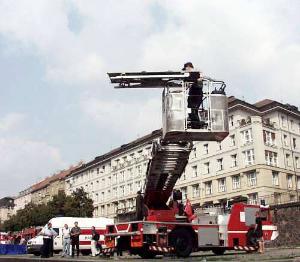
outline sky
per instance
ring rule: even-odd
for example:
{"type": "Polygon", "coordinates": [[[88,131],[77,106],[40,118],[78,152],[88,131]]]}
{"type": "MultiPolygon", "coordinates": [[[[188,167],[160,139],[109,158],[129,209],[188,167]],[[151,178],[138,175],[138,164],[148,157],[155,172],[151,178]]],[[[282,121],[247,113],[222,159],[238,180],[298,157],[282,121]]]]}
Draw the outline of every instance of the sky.
{"type": "Polygon", "coordinates": [[[119,1],[67,0],[0,0],[0,197],[11,196],[44,178],[77,163],[81,160],[88,161],[112,149],[161,127],[161,90],[116,90],[110,83],[106,73],[111,72],[173,70],[180,70],[185,62],[190,61],[206,75],[227,82],[227,95],[233,95],[248,102],[253,103],[266,98],[299,106],[300,60],[300,19],[298,13],[300,1],[296,0],[226,0],[154,1],[126,0],[119,1]]]}

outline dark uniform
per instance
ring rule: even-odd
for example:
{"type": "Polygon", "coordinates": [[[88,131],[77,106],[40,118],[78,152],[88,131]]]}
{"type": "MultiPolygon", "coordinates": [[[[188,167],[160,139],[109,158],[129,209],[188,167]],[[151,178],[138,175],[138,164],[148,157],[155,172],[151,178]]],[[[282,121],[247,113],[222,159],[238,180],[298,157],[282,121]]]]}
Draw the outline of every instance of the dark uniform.
{"type": "MultiPolygon", "coordinates": [[[[192,109],[191,110],[191,114],[189,114],[189,119],[191,123],[191,128],[200,128],[200,124],[199,113],[198,115],[199,108],[202,103],[203,97],[203,83],[200,79],[200,72],[194,71],[189,71],[190,75],[187,79],[187,81],[191,83],[188,94],[188,101],[187,99],[188,104],[187,107],[192,109]]],[[[193,69],[193,66],[191,62],[189,62],[185,64],[183,70],[186,70],[187,67],[193,69]]]]}
{"type": "Polygon", "coordinates": [[[80,227],[73,227],[71,230],[71,235],[72,251],[72,257],[74,257],[75,253],[75,248],[76,246],[77,254],[77,258],[79,255],[79,236],[81,232],[81,231],[80,227]]]}
{"type": "Polygon", "coordinates": [[[136,203],[136,220],[143,220],[145,213],[144,201],[144,197],[142,195],[140,191],[137,192],[136,203]]]}

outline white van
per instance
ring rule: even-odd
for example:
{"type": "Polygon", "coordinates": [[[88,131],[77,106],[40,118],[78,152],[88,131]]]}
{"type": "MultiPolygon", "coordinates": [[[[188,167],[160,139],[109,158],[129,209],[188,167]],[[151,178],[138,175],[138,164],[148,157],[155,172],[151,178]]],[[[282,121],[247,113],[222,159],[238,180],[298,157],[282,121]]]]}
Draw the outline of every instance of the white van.
{"type": "MultiPolygon", "coordinates": [[[[113,224],[114,220],[109,218],[102,217],[94,218],[72,217],[56,217],[51,219],[48,223],[52,223],[52,227],[58,234],[58,236],[54,238],[53,243],[53,249],[55,253],[57,253],[62,250],[62,230],[65,224],[68,224],[69,228],[71,229],[76,221],[78,222],[78,225],[81,229],[81,234],[79,238],[80,243],[79,247],[82,254],[89,254],[91,247],[91,227],[95,226],[96,230],[100,236],[100,240],[103,245],[104,241],[104,235],[107,224],[113,224]]],[[[27,246],[27,252],[36,255],[40,255],[40,249],[43,244],[43,236],[36,236],[28,241],[27,246]]],[[[44,227],[47,227],[47,223],[44,227]]]]}

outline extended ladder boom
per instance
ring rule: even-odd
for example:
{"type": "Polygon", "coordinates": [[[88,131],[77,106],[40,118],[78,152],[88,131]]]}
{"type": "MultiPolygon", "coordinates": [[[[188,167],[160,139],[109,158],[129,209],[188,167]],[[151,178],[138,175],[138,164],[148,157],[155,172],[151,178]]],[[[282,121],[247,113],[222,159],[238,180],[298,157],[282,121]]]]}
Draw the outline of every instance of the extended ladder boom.
{"type": "Polygon", "coordinates": [[[163,105],[162,107],[163,131],[161,140],[153,142],[153,146],[152,157],[148,163],[144,193],[144,202],[149,209],[166,209],[167,202],[172,193],[175,184],[185,170],[193,144],[192,141],[222,141],[228,134],[228,114],[227,110],[228,104],[224,89],[226,85],[223,81],[219,81],[204,77],[200,77],[200,71],[182,72],[165,71],[163,72],[137,72],[115,73],[108,73],[111,83],[115,84],[117,88],[161,88],[164,90],[162,94],[163,105]]]}
{"type": "Polygon", "coordinates": [[[189,157],[192,147],[192,142],[187,142],[175,143],[159,141],[154,141],[153,146],[152,157],[148,164],[146,177],[144,201],[148,208],[155,209],[162,209],[166,208],[166,204],[171,194],[175,184],[182,174],[188,162],[189,157]]]}

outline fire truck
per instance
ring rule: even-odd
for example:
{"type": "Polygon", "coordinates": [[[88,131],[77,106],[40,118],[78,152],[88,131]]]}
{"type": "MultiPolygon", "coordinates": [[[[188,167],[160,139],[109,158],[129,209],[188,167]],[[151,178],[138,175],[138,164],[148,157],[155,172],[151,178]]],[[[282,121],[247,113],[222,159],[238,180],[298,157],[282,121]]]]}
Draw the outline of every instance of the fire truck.
{"type": "Polygon", "coordinates": [[[189,72],[167,72],[148,72],[108,73],[111,83],[116,84],[115,88],[162,88],[162,117],[163,125],[161,138],[152,143],[152,155],[148,163],[144,191],[143,203],[147,212],[142,218],[138,218],[134,221],[119,222],[106,227],[104,254],[112,254],[118,249],[127,250],[132,254],[136,254],[144,258],[151,258],[163,254],[173,254],[179,257],[188,257],[192,252],[210,250],[216,254],[222,254],[227,250],[236,250],[255,251],[257,248],[255,244],[249,244],[247,233],[255,221],[257,211],[264,213],[263,230],[264,240],[269,241],[274,240],[278,235],[276,226],[272,225],[270,212],[269,208],[243,203],[236,203],[218,208],[200,209],[193,211],[188,200],[184,212],[180,212],[176,205],[168,206],[168,202],[173,192],[176,181],[180,178],[188,162],[189,156],[193,146],[193,141],[221,141],[229,134],[228,119],[228,104],[225,92],[226,83],[206,77],[200,77],[200,72],[195,71],[189,72]],[[201,92],[196,95],[190,89],[200,88],[201,92]],[[190,103],[198,99],[201,103],[190,103]]]}

